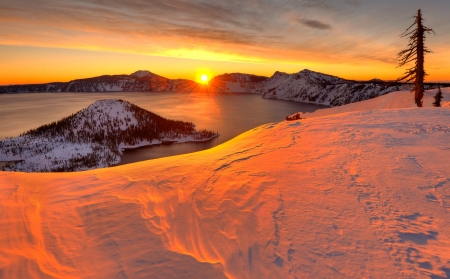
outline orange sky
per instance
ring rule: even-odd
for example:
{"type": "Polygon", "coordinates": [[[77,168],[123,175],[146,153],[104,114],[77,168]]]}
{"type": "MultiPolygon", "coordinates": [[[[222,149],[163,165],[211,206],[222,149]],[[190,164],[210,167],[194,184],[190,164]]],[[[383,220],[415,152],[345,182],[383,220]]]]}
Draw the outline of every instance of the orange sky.
{"type": "Polygon", "coordinates": [[[91,77],[106,74],[129,74],[137,70],[147,70],[169,78],[195,79],[200,69],[205,69],[212,75],[234,72],[271,76],[276,70],[291,73],[306,69],[317,71],[349,79],[364,80],[375,78],[394,79],[400,76],[406,69],[397,69],[396,53],[406,46],[407,41],[398,36],[411,24],[411,17],[418,7],[422,8],[428,25],[436,31],[436,36],[430,35],[426,44],[435,52],[426,57],[426,68],[429,74],[428,81],[449,81],[448,66],[450,62],[450,51],[447,46],[450,42],[450,20],[445,11],[450,9],[450,3],[422,2],[417,0],[381,1],[375,3],[365,0],[319,1],[302,0],[294,2],[288,0],[264,1],[243,1],[237,6],[221,1],[193,1],[171,0],[163,2],[150,0],[146,5],[137,0],[128,1],[115,0],[107,6],[92,0],[83,0],[73,3],[50,0],[43,3],[27,0],[20,2],[5,0],[0,6],[0,84],[42,83],[91,77]]]}

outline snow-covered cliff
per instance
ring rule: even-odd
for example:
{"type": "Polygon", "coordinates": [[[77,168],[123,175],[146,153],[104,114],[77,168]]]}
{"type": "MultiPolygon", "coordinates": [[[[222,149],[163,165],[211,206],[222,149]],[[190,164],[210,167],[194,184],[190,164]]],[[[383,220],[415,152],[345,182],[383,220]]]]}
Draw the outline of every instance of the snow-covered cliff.
{"type": "MultiPolygon", "coordinates": [[[[279,99],[326,105],[333,107],[370,99],[395,91],[409,89],[411,85],[385,82],[378,79],[374,79],[370,81],[364,82],[343,79],[338,77],[307,70],[303,70],[297,73],[291,74],[280,72],[275,72],[270,78],[259,76],[237,73],[220,75],[211,80],[209,87],[214,91],[219,92],[244,92],[261,94],[263,98],[270,99],[279,99]]],[[[426,84],[426,89],[436,88],[437,84],[426,84]]]]}
{"type": "Polygon", "coordinates": [[[319,104],[333,106],[339,106],[350,103],[366,100],[395,91],[401,90],[401,86],[375,82],[362,82],[347,80],[337,77],[307,70],[304,70],[294,74],[290,74],[277,72],[269,79],[263,82],[263,85],[258,93],[262,94],[263,98],[272,99],[279,99],[319,104]]]}
{"type": "Polygon", "coordinates": [[[193,123],[172,120],[168,120],[125,101],[119,100],[101,100],[78,112],[57,122],[51,123],[27,132],[21,136],[0,141],[0,161],[14,162],[4,168],[8,170],[25,171],[76,171],[109,166],[119,163],[123,148],[157,144],[167,141],[181,142],[194,141],[205,141],[217,136],[217,134],[209,131],[197,131],[193,123]]]}

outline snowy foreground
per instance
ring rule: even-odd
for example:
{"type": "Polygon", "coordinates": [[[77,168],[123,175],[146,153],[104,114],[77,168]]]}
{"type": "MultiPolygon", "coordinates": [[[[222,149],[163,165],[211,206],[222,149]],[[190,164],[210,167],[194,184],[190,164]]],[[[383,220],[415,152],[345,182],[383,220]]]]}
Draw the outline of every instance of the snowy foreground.
{"type": "MultiPolygon", "coordinates": [[[[304,117],[317,117],[349,112],[383,109],[415,108],[417,107],[414,101],[414,92],[408,91],[397,91],[372,99],[360,102],[353,103],[337,107],[330,108],[325,110],[318,110],[312,113],[306,113],[304,117]]],[[[435,101],[434,97],[438,91],[436,88],[432,90],[428,90],[424,92],[423,107],[432,107],[435,101]]],[[[441,101],[441,107],[450,107],[450,88],[441,88],[443,98],[441,101]]]]}
{"type": "Polygon", "coordinates": [[[420,278],[450,278],[450,122],[450,107],[440,108],[411,108],[354,112],[264,125],[247,132],[228,142],[205,151],[104,169],[75,173],[45,173],[41,174],[0,172],[0,277],[5,278],[420,278]]]}

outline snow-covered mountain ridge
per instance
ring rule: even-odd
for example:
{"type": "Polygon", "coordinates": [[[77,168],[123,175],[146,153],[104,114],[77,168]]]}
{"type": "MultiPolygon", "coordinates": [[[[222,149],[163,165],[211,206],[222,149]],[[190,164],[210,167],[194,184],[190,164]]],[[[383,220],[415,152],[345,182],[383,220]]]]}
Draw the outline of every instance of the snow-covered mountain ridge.
{"type": "Polygon", "coordinates": [[[201,85],[193,81],[184,79],[169,79],[155,74],[148,71],[144,71],[140,70],[130,75],[105,75],[97,77],[75,80],[68,82],[63,82],[44,84],[16,85],[6,86],[0,86],[0,93],[26,93],[49,92],[176,92],[188,92],[204,90],[201,85]]]}
{"type": "MultiPolygon", "coordinates": [[[[297,73],[290,74],[276,71],[270,78],[261,76],[239,73],[225,74],[214,77],[207,85],[184,79],[169,79],[144,70],[140,70],[130,75],[123,75],[105,76],[76,80],[65,83],[53,83],[37,85],[24,85],[0,86],[0,93],[43,92],[95,92],[112,91],[137,92],[241,92],[261,94],[264,99],[279,99],[325,105],[334,107],[370,99],[392,92],[410,88],[409,84],[391,83],[376,79],[366,82],[348,80],[337,77],[308,70],[303,70],[297,73]]],[[[438,84],[432,83],[427,83],[424,88],[429,89],[435,88],[438,84]]]]}
{"type": "MultiPolygon", "coordinates": [[[[412,88],[409,84],[387,82],[377,79],[365,82],[344,79],[334,76],[316,72],[305,69],[297,73],[291,74],[276,71],[270,78],[238,73],[220,75],[211,80],[209,87],[216,92],[225,92],[223,91],[255,93],[261,94],[263,98],[270,99],[279,99],[325,105],[334,107],[370,99],[396,91],[403,90],[412,88]]],[[[426,89],[431,89],[438,86],[434,83],[429,83],[425,85],[426,89]]]]}
{"type": "Polygon", "coordinates": [[[238,73],[232,73],[230,74],[223,74],[215,77],[209,82],[210,86],[209,87],[215,92],[232,92],[236,93],[240,92],[251,93],[256,93],[260,91],[262,84],[262,82],[268,79],[267,77],[248,74],[238,73]]]}
{"type": "Polygon", "coordinates": [[[146,145],[159,144],[165,141],[183,142],[194,141],[205,141],[217,136],[217,133],[204,130],[198,132],[193,123],[166,119],[125,101],[119,100],[100,100],[75,114],[56,122],[51,123],[25,133],[21,136],[0,141],[0,161],[20,161],[20,163],[10,165],[6,170],[25,171],[76,171],[109,166],[119,163],[123,148],[127,148],[146,145]]]}

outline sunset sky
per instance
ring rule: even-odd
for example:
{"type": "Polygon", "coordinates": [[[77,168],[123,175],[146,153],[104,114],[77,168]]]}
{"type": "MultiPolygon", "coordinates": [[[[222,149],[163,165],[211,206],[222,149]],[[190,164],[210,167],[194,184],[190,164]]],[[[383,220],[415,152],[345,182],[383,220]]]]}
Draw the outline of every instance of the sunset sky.
{"type": "Polygon", "coordinates": [[[417,0],[332,0],[230,0],[226,1],[210,0],[76,0],[2,0],[0,4],[0,84],[42,83],[75,79],[108,74],[129,74],[137,70],[148,70],[165,77],[194,79],[199,72],[206,71],[212,75],[234,72],[239,72],[270,76],[277,70],[290,73],[297,72],[305,68],[350,79],[364,80],[373,78],[394,79],[401,75],[405,69],[397,69],[396,53],[406,46],[407,40],[398,36],[413,22],[412,16],[421,8],[428,27],[433,28],[437,35],[428,35],[427,46],[435,52],[426,57],[426,68],[429,74],[428,81],[449,81],[450,49],[450,1],[444,0],[421,1],[417,0]]]}

